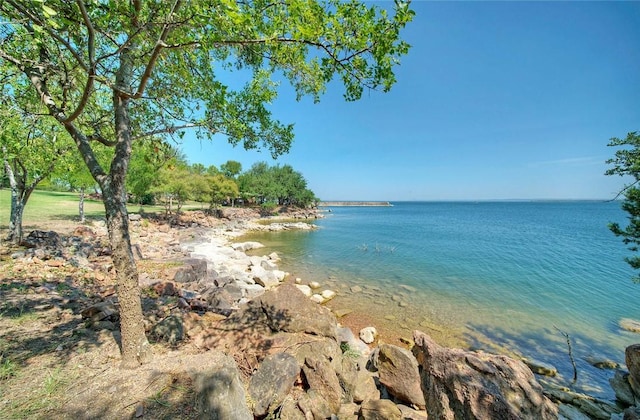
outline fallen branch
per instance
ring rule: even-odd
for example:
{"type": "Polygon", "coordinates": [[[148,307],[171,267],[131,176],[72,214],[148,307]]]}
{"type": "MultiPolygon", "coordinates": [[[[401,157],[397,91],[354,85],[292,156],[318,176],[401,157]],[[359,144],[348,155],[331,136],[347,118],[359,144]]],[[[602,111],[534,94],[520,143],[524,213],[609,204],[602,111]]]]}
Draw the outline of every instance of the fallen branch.
{"type": "Polygon", "coordinates": [[[567,343],[568,349],[568,354],[573,367],[573,372],[574,372],[572,384],[575,384],[577,381],[577,368],[575,360],[573,356],[572,349],[571,341],[568,333],[565,332],[561,330],[556,326],[552,326],[565,337],[567,343]]]}

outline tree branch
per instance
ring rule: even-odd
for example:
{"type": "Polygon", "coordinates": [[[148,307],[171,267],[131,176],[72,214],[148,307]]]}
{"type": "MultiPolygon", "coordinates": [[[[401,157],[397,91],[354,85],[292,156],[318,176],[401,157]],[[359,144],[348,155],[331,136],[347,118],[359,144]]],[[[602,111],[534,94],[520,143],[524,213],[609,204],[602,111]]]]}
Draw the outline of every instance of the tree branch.
{"type": "Polygon", "coordinates": [[[161,33],[152,52],[149,60],[141,78],[137,91],[132,97],[134,99],[140,98],[144,92],[147,83],[150,77],[159,56],[162,50],[166,45],[166,39],[170,32],[172,26],[171,21],[173,16],[181,5],[181,0],[176,0],[168,16],[167,21],[164,25],[161,33]]]}
{"type": "Polygon", "coordinates": [[[53,38],[65,47],[69,51],[79,64],[85,71],[89,71],[89,66],[84,61],[80,55],[67,40],[61,37],[56,31],[52,31],[49,25],[38,16],[32,13],[26,8],[22,7],[21,2],[17,2],[13,0],[4,0],[8,3],[20,14],[36,23],[41,27],[53,38]]]}
{"type": "Polygon", "coordinates": [[[92,90],[94,81],[96,64],[95,59],[95,30],[82,0],[77,0],[76,2],[81,12],[88,34],[88,47],[89,67],[87,71],[87,81],[80,100],[76,109],[63,123],[70,123],[76,119],[83,111],[87,103],[92,90]]]}

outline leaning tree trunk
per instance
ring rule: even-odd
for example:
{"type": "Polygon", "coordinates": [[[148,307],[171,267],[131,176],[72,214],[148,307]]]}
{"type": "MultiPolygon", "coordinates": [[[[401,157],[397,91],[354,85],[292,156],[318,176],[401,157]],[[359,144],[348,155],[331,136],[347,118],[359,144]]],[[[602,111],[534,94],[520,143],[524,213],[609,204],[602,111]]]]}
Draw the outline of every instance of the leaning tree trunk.
{"type": "MultiPolygon", "coordinates": [[[[18,179],[7,159],[5,158],[3,161],[6,173],[9,179],[11,200],[9,227],[9,233],[6,240],[11,243],[17,245],[21,243],[23,238],[23,213],[26,202],[22,197],[28,197],[31,195],[25,193],[24,188],[21,190],[18,179]]],[[[6,157],[6,148],[1,148],[6,157]]]]}

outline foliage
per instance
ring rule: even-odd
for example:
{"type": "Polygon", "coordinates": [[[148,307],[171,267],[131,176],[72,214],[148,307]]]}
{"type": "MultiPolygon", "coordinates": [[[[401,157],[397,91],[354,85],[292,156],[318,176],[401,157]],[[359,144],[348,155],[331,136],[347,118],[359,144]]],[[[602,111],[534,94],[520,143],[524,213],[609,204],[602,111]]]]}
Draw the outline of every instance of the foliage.
{"type": "MultiPolygon", "coordinates": [[[[624,244],[629,245],[628,248],[633,252],[638,252],[640,243],[640,136],[637,132],[630,132],[625,139],[615,138],[611,139],[608,146],[615,147],[624,147],[615,152],[615,157],[606,161],[606,163],[614,166],[605,172],[606,175],[628,176],[632,178],[633,182],[623,188],[619,195],[623,195],[625,199],[622,204],[622,209],[628,213],[629,224],[623,228],[617,223],[610,223],[608,228],[617,236],[621,236],[624,244]]],[[[625,259],[634,270],[640,269],[640,256],[636,255],[625,259]]],[[[635,276],[634,281],[640,282],[640,276],[635,276]]]]}
{"type": "MultiPolygon", "coordinates": [[[[299,97],[310,95],[317,101],[335,75],[341,79],[347,100],[359,100],[365,88],[389,90],[395,81],[393,68],[410,47],[399,38],[400,31],[413,17],[407,3],[396,1],[392,17],[386,10],[358,2],[294,0],[284,2],[215,0],[171,1],[125,1],[5,0],[0,2],[0,78],[20,75],[20,83],[30,87],[31,95],[40,99],[47,117],[71,136],[91,174],[101,188],[119,293],[123,360],[123,366],[133,367],[147,360],[150,352],[144,333],[136,267],[132,256],[125,199],[125,183],[134,143],[146,137],[181,137],[185,129],[194,130],[197,137],[208,138],[223,133],[232,145],[242,144],[246,149],[264,147],[275,157],[288,151],[293,138],[293,126],[274,120],[267,106],[276,98],[279,79],[287,79],[299,97]],[[111,162],[100,162],[96,150],[102,147],[113,148],[111,162]],[[246,81],[224,76],[235,69],[246,81]]],[[[17,100],[17,89],[4,92],[10,100],[17,100]]]]}
{"type": "Polygon", "coordinates": [[[294,170],[290,165],[276,166],[269,167],[268,163],[262,162],[258,162],[251,167],[250,170],[242,174],[239,178],[241,196],[254,198],[260,203],[269,202],[273,202],[279,205],[291,205],[303,207],[311,205],[318,201],[313,192],[307,188],[307,183],[301,173],[294,170]]]}

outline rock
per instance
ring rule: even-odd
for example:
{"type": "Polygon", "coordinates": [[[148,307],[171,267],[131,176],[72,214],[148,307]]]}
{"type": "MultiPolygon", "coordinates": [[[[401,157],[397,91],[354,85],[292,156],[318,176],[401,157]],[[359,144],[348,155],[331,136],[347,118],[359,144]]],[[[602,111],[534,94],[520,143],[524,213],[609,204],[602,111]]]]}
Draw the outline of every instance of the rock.
{"type": "Polygon", "coordinates": [[[304,414],[306,419],[318,419],[316,420],[332,418],[331,417],[334,413],[328,401],[314,389],[311,389],[298,400],[298,405],[304,414]]]}
{"type": "Polygon", "coordinates": [[[207,277],[207,260],[202,259],[193,258],[195,259],[189,259],[184,261],[184,265],[182,267],[178,268],[174,276],[173,280],[179,283],[196,282],[199,280],[207,277]]]}
{"type": "Polygon", "coordinates": [[[219,419],[250,420],[254,418],[246,404],[246,397],[236,364],[234,359],[216,351],[212,357],[217,357],[221,360],[204,370],[199,370],[195,375],[196,405],[198,411],[202,414],[202,418],[219,419]]]}
{"type": "Polygon", "coordinates": [[[176,288],[175,283],[171,282],[159,282],[153,285],[153,289],[157,294],[159,296],[178,296],[178,291],[176,288]]]}
{"type": "Polygon", "coordinates": [[[383,400],[369,400],[362,403],[360,410],[360,418],[364,420],[402,420],[402,413],[398,407],[390,400],[385,399],[383,400]]]}
{"type": "Polygon", "coordinates": [[[358,420],[358,416],[360,408],[357,404],[353,403],[344,403],[340,405],[340,409],[337,416],[339,420],[358,420]]]}
{"type": "Polygon", "coordinates": [[[640,333],[640,321],[628,318],[624,318],[619,321],[619,325],[621,329],[631,332],[640,333]]]}
{"type": "Polygon", "coordinates": [[[234,250],[238,251],[245,252],[249,250],[256,249],[264,247],[264,245],[258,242],[245,242],[243,243],[236,243],[231,245],[234,250]]]}
{"type": "Polygon", "coordinates": [[[320,285],[317,281],[313,281],[309,283],[309,287],[312,289],[317,289],[321,286],[320,285]]]}
{"type": "Polygon", "coordinates": [[[547,363],[542,362],[534,359],[523,359],[523,361],[532,371],[534,373],[545,376],[551,377],[555,377],[557,374],[557,369],[553,366],[547,363]]]}
{"type": "Polygon", "coordinates": [[[609,382],[616,395],[616,399],[626,406],[631,406],[635,404],[635,399],[630,385],[628,379],[629,375],[620,371],[616,371],[613,377],[609,379],[609,382]]]}
{"type": "Polygon", "coordinates": [[[338,342],[342,345],[346,345],[348,349],[357,352],[362,356],[367,357],[371,353],[371,349],[361,340],[355,337],[351,329],[344,327],[339,327],[337,330],[337,338],[338,342]]]}
{"type": "Polygon", "coordinates": [[[89,307],[82,310],[81,315],[83,319],[88,319],[92,322],[98,322],[107,319],[117,320],[119,313],[115,305],[110,302],[105,301],[93,305],[89,307]]]}
{"type": "Polygon", "coordinates": [[[419,331],[415,331],[413,352],[421,368],[422,391],[425,397],[428,417],[438,419],[452,419],[456,418],[475,419],[499,418],[506,419],[533,418],[538,419],[557,419],[557,407],[543,393],[542,388],[531,371],[524,363],[504,356],[492,355],[485,353],[446,348],[438,345],[427,335],[419,331]]]}
{"type": "Polygon", "coordinates": [[[295,342],[291,344],[295,349],[294,357],[295,356],[300,367],[304,366],[305,362],[307,358],[320,358],[324,360],[338,360],[342,354],[339,345],[333,338],[326,337],[309,340],[309,337],[304,335],[300,335],[296,337],[289,337],[295,342]]]}
{"type": "Polygon", "coordinates": [[[54,231],[47,231],[33,230],[24,240],[25,244],[30,247],[51,248],[58,248],[62,246],[62,240],[59,234],[54,231]]]}
{"type": "Polygon", "coordinates": [[[607,401],[601,400],[588,395],[571,391],[565,388],[558,387],[547,383],[544,390],[545,394],[557,402],[571,405],[577,408],[589,418],[596,419],[609,420],[611,416],[620,413],[621,410],[615,405],[607,401]]]}
{"type": "Polygon", "coordinates": [[[302,368],[305,379],[309,386],[310,390],[317,392],[328,404],[330,409],[330,414],[335,414],[339,411],[342,394],[342,389],[336,373],[327,360],[321,358],[311,357],[306,357],[304,366],[302,368]]]}
{"type": "Polygon", "coordinates": [[[257,299],[268,319],[268,325],[274,331],[297,332],[304,332],[312,334],[335,338],[336,334],[337,322],[334,316],[328,309],[313,303],[293,284],[283,284],[278,287],[267,292],[257,299]]]}
{"type": "Polygon", "coordinates": [[[558,404],[558,411],[559,415],[568,420],[591,420],[587,415],[583,413],[577,408],[572,405],[564,404],[558,404]]]}
{"type": "Polygon", "coordinates": [[[151,330],[151,334],[158,339],[173,344],[184,339],[184,329],[183,322],[181,317],[172,315],[166,318],[154,326],[151,330]]]}
{"type": "Polygon", "coordinates": [[[304,413],[300,410],[296,401],[292,398],[286,398],[281,407],[279,413],[280,415],[280,419],[295,420],[306,420],[304,413]]]}
{"type": "Polygon", "coordinates": [[[341,318],[353,312],[353,310],[348,308],[341,308],[339,309],[334,309],[333,311],[335,315],[337,318],[341,318]]]}
{"type": "Polygon", "coordinates": [[[587,356],[589,357],[585,357],[585,361],[591,365],[599,369],[617,369],[621,366],[616,362],[612,360],[605,359],[592,356],[587,356]]]}
{"type": "Polygon", "coordinates": [[[312,292],[310,287],[306,285],[296,284],[296,286],[305,296],[310,297],[311,297],[313,293],[312,292]]]}
{"type": "Polygon", "coordinates": [[[407,350],[393,345],[385,344],[379,345],[378,362],[378,367],[380,383],[384,385],[392,396],[401,401],[413,404],[422,409],[425,408],[425,400],[421,388],[421,380],[417,361],[413,354],[407,350]]]}
{"type": "Polygon", "coordinates": [[[380,392],[377,387],[375,380],[372,374],[366,370],[360,370],[357,375],[352,397],[354,402],[359,403],[367,400],[380,398],[380,392]]]}
{"type": "Polygon", "coordinates": [[[260,417],[272,412],[280,406],[291,389],[300,371],[298,364],[295,357],[289,354],[283,353],[278,353],[266,357],[251,378],[248,390],[250,397],[254,403],[253,412],[255,416],[260,417]]]}
{"type": "Polygon", "coordinates": [[[625,410],[623,420],[640,420],[640,406],[636,406],[634,407],[630,407],[625,410]]]}
{"type": "Polygon", "coordinates": [[[323,291],[322,291],[321,295],[325,301],[325,302],[332,299],[336,296],[336,292],[331,290],[325,290],[323,291]]]}
{"type": "Polygon", "coordinates": [[[361,286],[355,285],[350,288],[350,291],[353,293],[359,293],[363,290],[361,286]]]}
{"type": "Polygon", "coordinates": [[[277,262],[281,260],[281,259],[277,253],[276,252],[272,252],[272,253],[268,255],[269,259],[275,262],[277,262]]]}
{"type": "Polygon", "coordinates": [[[634,393],[636,397],[640,397],[640,344],[634,344],[627,347],[625,351],[625,359],[627,367],[629,371],[629,382],[634,393]]]}
{"type": "Polygon", "coordinates": [[[397,406],[400,410],[402,414],[402,420],[428,420],[428,418],[425,410],[416,410],[412,408],[402,404],[397,404],[397,406]]]}
{"type": "Polygon", "coordinates": [[[311,301],[317,304],[321,304],[324,303],[325,299],[319,294],[313,294],[310,298],[311,301]]]}
{"type": "Polygon", "coordinates": [[[298,277],[294,280],[295,284],[300,285],[302,283],[302,279],[298,277]]]}
{"type": "Polygon", "coordinates": [[[360,330],[359,335],[360,339],[366,344],[370,344],[374,342],[378,335],[377,331],[375,327],[369,326],[371,327],[366,327],[360,330]]]}
{"type": "Polygon", "coordinates": [[[143,217],[139,214],[129,214],[128,216],[130,221],[140,221],[142,218],[143,217]]]}

